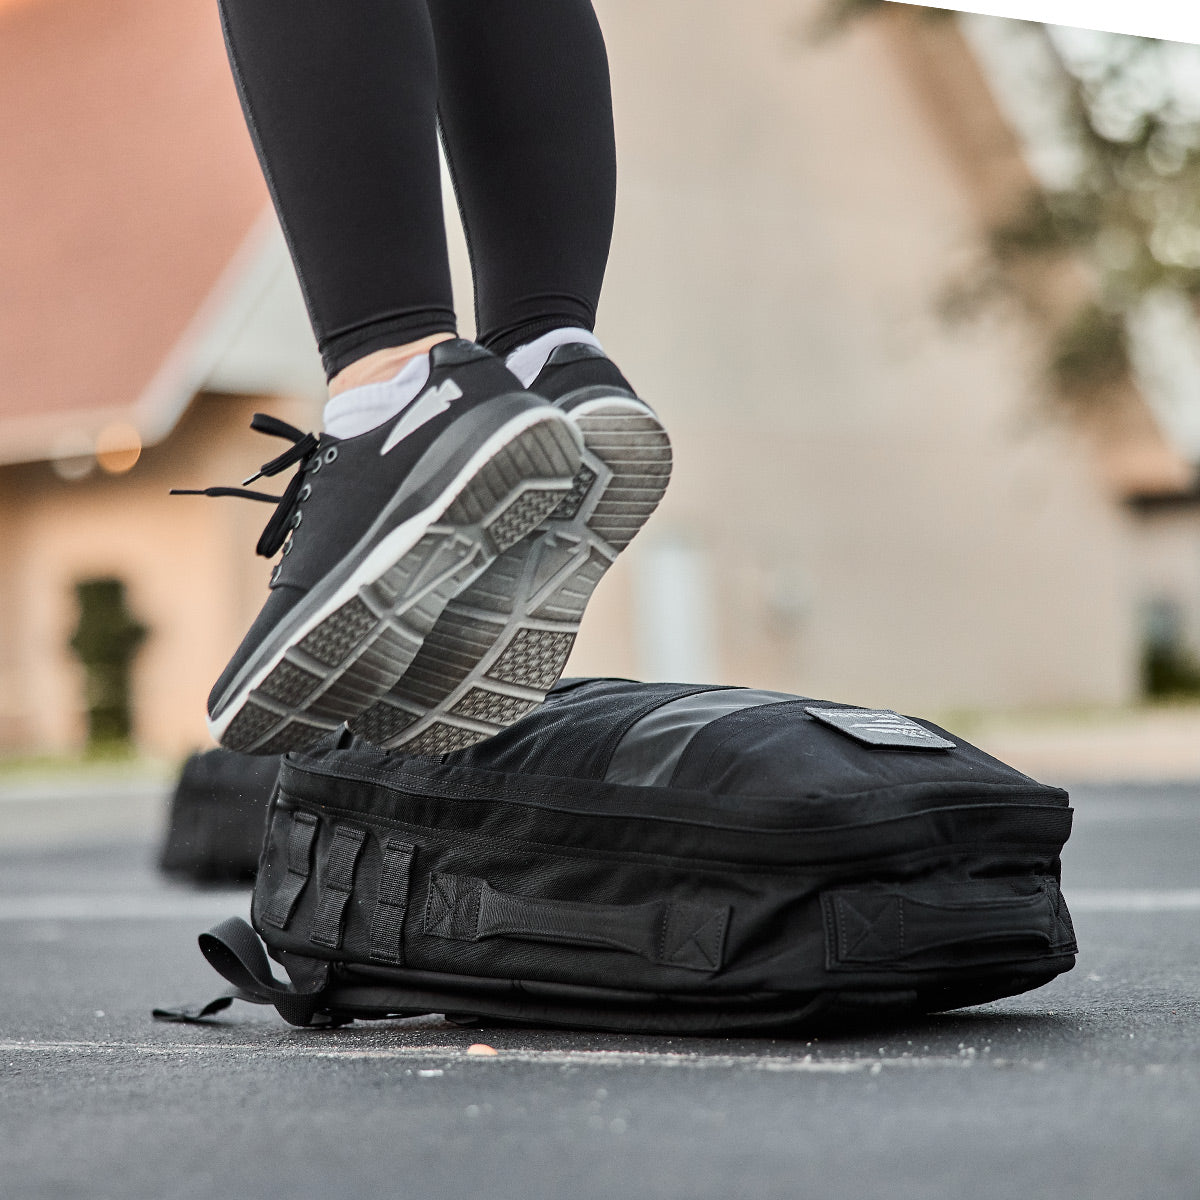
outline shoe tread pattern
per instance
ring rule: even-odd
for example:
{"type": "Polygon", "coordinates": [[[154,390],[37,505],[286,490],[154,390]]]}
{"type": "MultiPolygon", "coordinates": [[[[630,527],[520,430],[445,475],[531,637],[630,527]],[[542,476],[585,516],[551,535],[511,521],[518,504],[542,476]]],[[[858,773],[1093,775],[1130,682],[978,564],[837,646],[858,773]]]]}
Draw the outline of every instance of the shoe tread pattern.
{"type": "MultiPolygon", "coordinates": [[[[433,527],[409,550],[300,639],[249,694],[220,739],[225,748],[265,755],[307,748],[347,721],[359,721],[405,673],[449,601],[494,560],[504,547],[525,538],[560,503],[571,487],[579,450],[567,424],[557,419],[531,425],[506,444],[468,481],[433,527]]],[[[363,729],[398,728],[401,723],[392,712],[363,721],[363,729]]]]}
{"type": "Polygon", "coordinates": [[[664,493],[671,471],[671,449],[665,431],[649,411],[622,404],[589,406],[575,421],[585,441],[584,459],[569,492],[537,529],[500,556],[447,606],[407,671],[386,699],[351,724],[356,732],[383,747],[414,753],[445,753],[485,739],[535,708],[564,671],[587,601],[608,567],[650,516],[664,493]],[[390,736],[380,736],[386,726],[396,727],[390,736]],[[393,721],[397,711],[405,714],[403,723],[393,721]]]}

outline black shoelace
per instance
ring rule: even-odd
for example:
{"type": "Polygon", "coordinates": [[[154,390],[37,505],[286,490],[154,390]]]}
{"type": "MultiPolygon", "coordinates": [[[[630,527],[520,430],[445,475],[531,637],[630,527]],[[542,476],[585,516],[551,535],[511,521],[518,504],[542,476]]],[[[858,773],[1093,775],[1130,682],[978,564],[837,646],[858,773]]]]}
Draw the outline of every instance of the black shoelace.
{"type": "Polygon", "coordinates": [[[299,507],[310,463],[319,460],[319,438],[311,432],[306,433],[284,421],[266,414],[255,413],[251,422],[251,429],[265,434],[290,440],[293,446],[261,466],[257,472],[244,480],[242,487],[211,487],[203,489],[171,489],[171,495],[201,495],[211,497],[234,497],[277,504],[256,545],[257,554],[271,559],[282,546],[292,530],[298,523],[299,507]],[[261,478],[274,476],[297,464],[301,465],[281,496],[252,490],[245,486],[261,478]]]}

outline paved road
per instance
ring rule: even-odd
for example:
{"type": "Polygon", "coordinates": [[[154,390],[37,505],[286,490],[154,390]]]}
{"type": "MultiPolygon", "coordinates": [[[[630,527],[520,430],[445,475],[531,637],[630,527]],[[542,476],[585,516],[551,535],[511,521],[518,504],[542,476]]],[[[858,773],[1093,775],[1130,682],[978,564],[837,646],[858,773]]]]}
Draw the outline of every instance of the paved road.
{"type": "Polygon", "coordinates": [[[1083,949],[1077,970],[1032,995],[870,1036],[796,1040],[699,1040],[460,1030],[432,1022],[358,1026],[331,1033],[292,1030],[267,1011],[241,1006],[219,1027],[193,1028],[153,1023],[147,1013],[153,1003],[213,995],[215,979],[195,949],[194,936],[212,919],[247,910],[246,893],[203,894],[168,888],[151,871],[150,801],[97,796],[82,841],[70,842],[71,808],[87,798],[54,797],[60,816],[29,831],[27,805],[0,795],[0,1198],[221,1198],[585,1200],[595,1197],[781,1200],[837,1198],[1198,1198],[1200,1186],[1200,785],[1080,789],[1064,881],[1083,949]],[[466,1057],[466,1046],[482,1038],[502,1051],[496,1058],[466,1057]]]}

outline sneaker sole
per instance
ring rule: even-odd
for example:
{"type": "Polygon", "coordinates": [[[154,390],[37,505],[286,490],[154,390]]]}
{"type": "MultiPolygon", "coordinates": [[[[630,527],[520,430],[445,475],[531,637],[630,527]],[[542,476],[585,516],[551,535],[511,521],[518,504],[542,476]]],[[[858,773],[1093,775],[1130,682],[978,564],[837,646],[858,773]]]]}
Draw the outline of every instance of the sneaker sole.
{"type": "Polygon", "coordinates": [[[394,529],[350,570],[335,592],[311,612],[297,613],[283,642],[208,724],[213,737],[230,750],[266,755],[310,747],[374,704],[407,670],[447,603],[494,560],[534,529],[569,493],[579,456],[578,439],[566,421],[541,411],[524,414],[493,434],[431,506],[394,529]]]}
{"type": "Polygon", "coordinates": [[[565,668],[587,602],[604,573],[657,507],[670,478],[671,450],[668,437],[651,410],[638,400],[609,396],[565,406],[584,440],[583,461],[569,494],[535,533],[507,551],[447,605],[406,673],[389,693],[350,724],[353,731],[377,746],[417,754],[441,754],[465,748],[498,733],[540,705],[565,668]]]}

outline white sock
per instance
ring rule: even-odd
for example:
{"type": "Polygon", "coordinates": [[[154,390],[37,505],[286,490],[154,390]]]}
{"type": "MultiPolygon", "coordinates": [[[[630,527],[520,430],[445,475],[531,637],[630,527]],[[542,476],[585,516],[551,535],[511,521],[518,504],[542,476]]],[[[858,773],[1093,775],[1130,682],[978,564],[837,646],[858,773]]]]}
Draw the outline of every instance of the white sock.
{"type": "Polygon", "coordinates": [[[328,401],[324,408],[324,431],[340,439],[354,437],[369,431],[395,417],[419,395],[427,382],[430,373],[429,354],[425,353],[416,356],[408,362],[390,380],[362,385],[342,392],[328,401]]]}
{"type": "Polygon", "coordinates": [[[560,346],[575,343],[586,344],[602,351],[602,346],[592,332],[579,327],[555,329],[521,346],[506,357],[506,365],[527,389],[544,367],[552,351],[560,346]]]}

